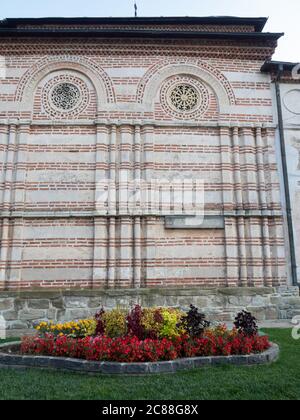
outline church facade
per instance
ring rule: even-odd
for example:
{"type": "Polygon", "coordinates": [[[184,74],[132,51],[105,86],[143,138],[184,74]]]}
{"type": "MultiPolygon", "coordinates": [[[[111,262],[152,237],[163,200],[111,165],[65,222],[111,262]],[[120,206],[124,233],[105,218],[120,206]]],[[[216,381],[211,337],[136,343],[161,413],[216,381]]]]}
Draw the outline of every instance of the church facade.
{"type": "Polygon", "coordinates": [[[299,289],[291,277],[287,227],[284,215],[282,181],[276,140],[278,124],[271,73],[261,71],[262,64],[271,59],[281,34],[262,32],[267,19],[243,18],[97,18],[58,19],[7,19],[0,23],[0,123],[1,193],[0,314],[13,334],[25,330],[41,319],[62,320],[88,317],[100,308],[139,302],[145,305],[166,305],[186,307],[193,302],[212,319],[231,320],[237,311],[246,308],[262,319],[292,318],[300,308],[299,289]]]}

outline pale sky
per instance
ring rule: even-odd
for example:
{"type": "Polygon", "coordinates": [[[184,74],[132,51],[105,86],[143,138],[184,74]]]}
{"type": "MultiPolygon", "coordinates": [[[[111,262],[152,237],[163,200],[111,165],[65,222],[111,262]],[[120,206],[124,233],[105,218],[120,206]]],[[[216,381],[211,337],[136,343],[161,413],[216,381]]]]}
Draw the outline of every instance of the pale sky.
{"type": "MultiPolygon", "coordinates": [[[[206,1],[202,0],[137,0],[139,16],[218,16],[269,17],[269,21],[264,31],[273,32],[285,32],[285,38],[279,41],[279,46],[273,59],[288,61],[300,62],[300,0],[210,0],[206,1]]],[[[62,16],[66,17],[75,16],[115,16],[133,16],[134,10],[133,5],[135,0],[1,0],[0,15],[2,19],[6,17],[39,17],[62,16]]]]}

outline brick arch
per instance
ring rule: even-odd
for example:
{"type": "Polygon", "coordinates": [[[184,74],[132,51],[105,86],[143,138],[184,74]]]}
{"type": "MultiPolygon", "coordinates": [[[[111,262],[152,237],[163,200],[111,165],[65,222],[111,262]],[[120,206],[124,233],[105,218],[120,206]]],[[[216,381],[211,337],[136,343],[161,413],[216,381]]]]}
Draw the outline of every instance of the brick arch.
{"type": "Polygon", "coordinates": [[[213,90],[218,98],[220,111],[222,113],[227,113],[230,106],[235,105],[235,96],[232,87],[226,78],[218,70],[203,62],[184,62],[178,63],[178,61],[165,61],[151,67],[141,80],[138,86],[136,99],[137,103],[143,104],[148,108],[152,107],[155,97],[159,88],[166,78],[180,74],[190,75],[200,79],[209,85],[213,90]]]}
{"type": "Polygon", "coordinates": [[[15,101],[20,103],[20,107],[28,108],[28,104],[32,105],[32,101],[35,90],[41,80],[49,74],[58,70],[70,70],[78,72],[89,78],[92,84],[94,85],[97,96],[98,108],[102,108],[111,103],[115,103],[115,96],[112,82],[106,72],[92,60],[86,58],[67,56],[54,56],[52,57],[46,57],[40,60],[23,75],[18,85],[15,96],[15,101]]]}

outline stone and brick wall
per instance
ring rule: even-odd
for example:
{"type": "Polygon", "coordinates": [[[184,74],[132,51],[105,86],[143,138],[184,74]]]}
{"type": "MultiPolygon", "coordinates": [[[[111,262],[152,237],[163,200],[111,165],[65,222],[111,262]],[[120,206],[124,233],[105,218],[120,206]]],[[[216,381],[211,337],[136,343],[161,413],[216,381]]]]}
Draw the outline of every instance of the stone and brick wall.
{"type": "MultiPolygon", "coordinates": [[[[275,131],[270,76],[261,74],[261,65],[274,51],[275,41],[215,40],[188,40],[62,39],[6,39],[0,42],[0,55],[5,59],[5,74],[0,79],[0,200],[1,220],[0,289],[16,294],[37,289],[49,290],[108,289],[171,289],[228,287],[271,288],[287,285],[286,261],[280,191],[275,149],[275,131]],[[166,226],[165,216],[176,216],[176,208],[164,212],[156,207],[138,208],[133,215],[118,191],[125,172],[128,180],[141,179],[148,182],[154,179],[170,182],[174,179],[204,180],[205,216],[218,218],[224,222],[218,227],[185,227],[185,217],[179,229],[166,226]],[[178,83],[188,83],[199,93],[199,103],[194,112],[183,113],[169,105],[168,91],[178,83]],[[76,85],[72,94],[79,98],[75,107],[63,109],[53,103],[53,89],[60,83],[76,85]],[[108,197],[102,208],[97,207],[99,186],[108,177],[118,187],[114,192],[108,191],[108,197]]],[[[50,317],[55,306],[45,298],[38,318],[50,317]]],[[[25,305],[20,311],[32,308],[30,299],[25,305]]]]}
{"type": "Polygon", "coordinates": [[[233,321],[237,313],[244,309],[246,309],[255,315],[259,321],[282,319],[290,319],[300,314],[300,308],[299,287],[281,287],[275,288],[268,288],[264,287],[256,288],[243,287],[235,288],[170,288],[116,289],[102,289],[86,290],[36,291],[2,292],[0,296],[0,320],[5,319],[6,335],[14,337],[32,333],[34,326],[42,320],[51,320],[55,322],[62,322],[70,320],[92,317],[103,307],[108,310],[119,306],[127,309],[132,305],[138,303],[145,307],[158,306],[170,306],[188,310],[191,303],[199,307],[206,315],[209,320],[222,322],[233,321]]]}

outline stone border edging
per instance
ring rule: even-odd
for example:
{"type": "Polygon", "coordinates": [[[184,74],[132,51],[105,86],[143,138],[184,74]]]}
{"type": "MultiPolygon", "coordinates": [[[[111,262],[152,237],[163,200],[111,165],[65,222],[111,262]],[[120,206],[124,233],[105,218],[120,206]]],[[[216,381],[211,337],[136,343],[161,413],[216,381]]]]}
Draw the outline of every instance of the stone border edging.
{"type": "Polygon", "coordinates": [[[0,345],[0,367],[12,367],[10,368],[31,367],[86,373],[109,374],[129,374],[133,375],[144,374],[174,373],[178,371],[186,370],[190,370],[207,366],[225,365],[232,365],[249,366],[266,364],[271,363],[277,360],[280,352],[277,344],[272,343],[271,348],[260,354],[254,354],[243,356],[198,357],[194,358],[186,358],[163,362],[132,363],[102,362],[95,362],[78,359],[44,356],[29,356],[14,354],[2,353],[1,349],[9,350],[14,348],[20,344],[19,342],[13,342],[0,345]]]}

